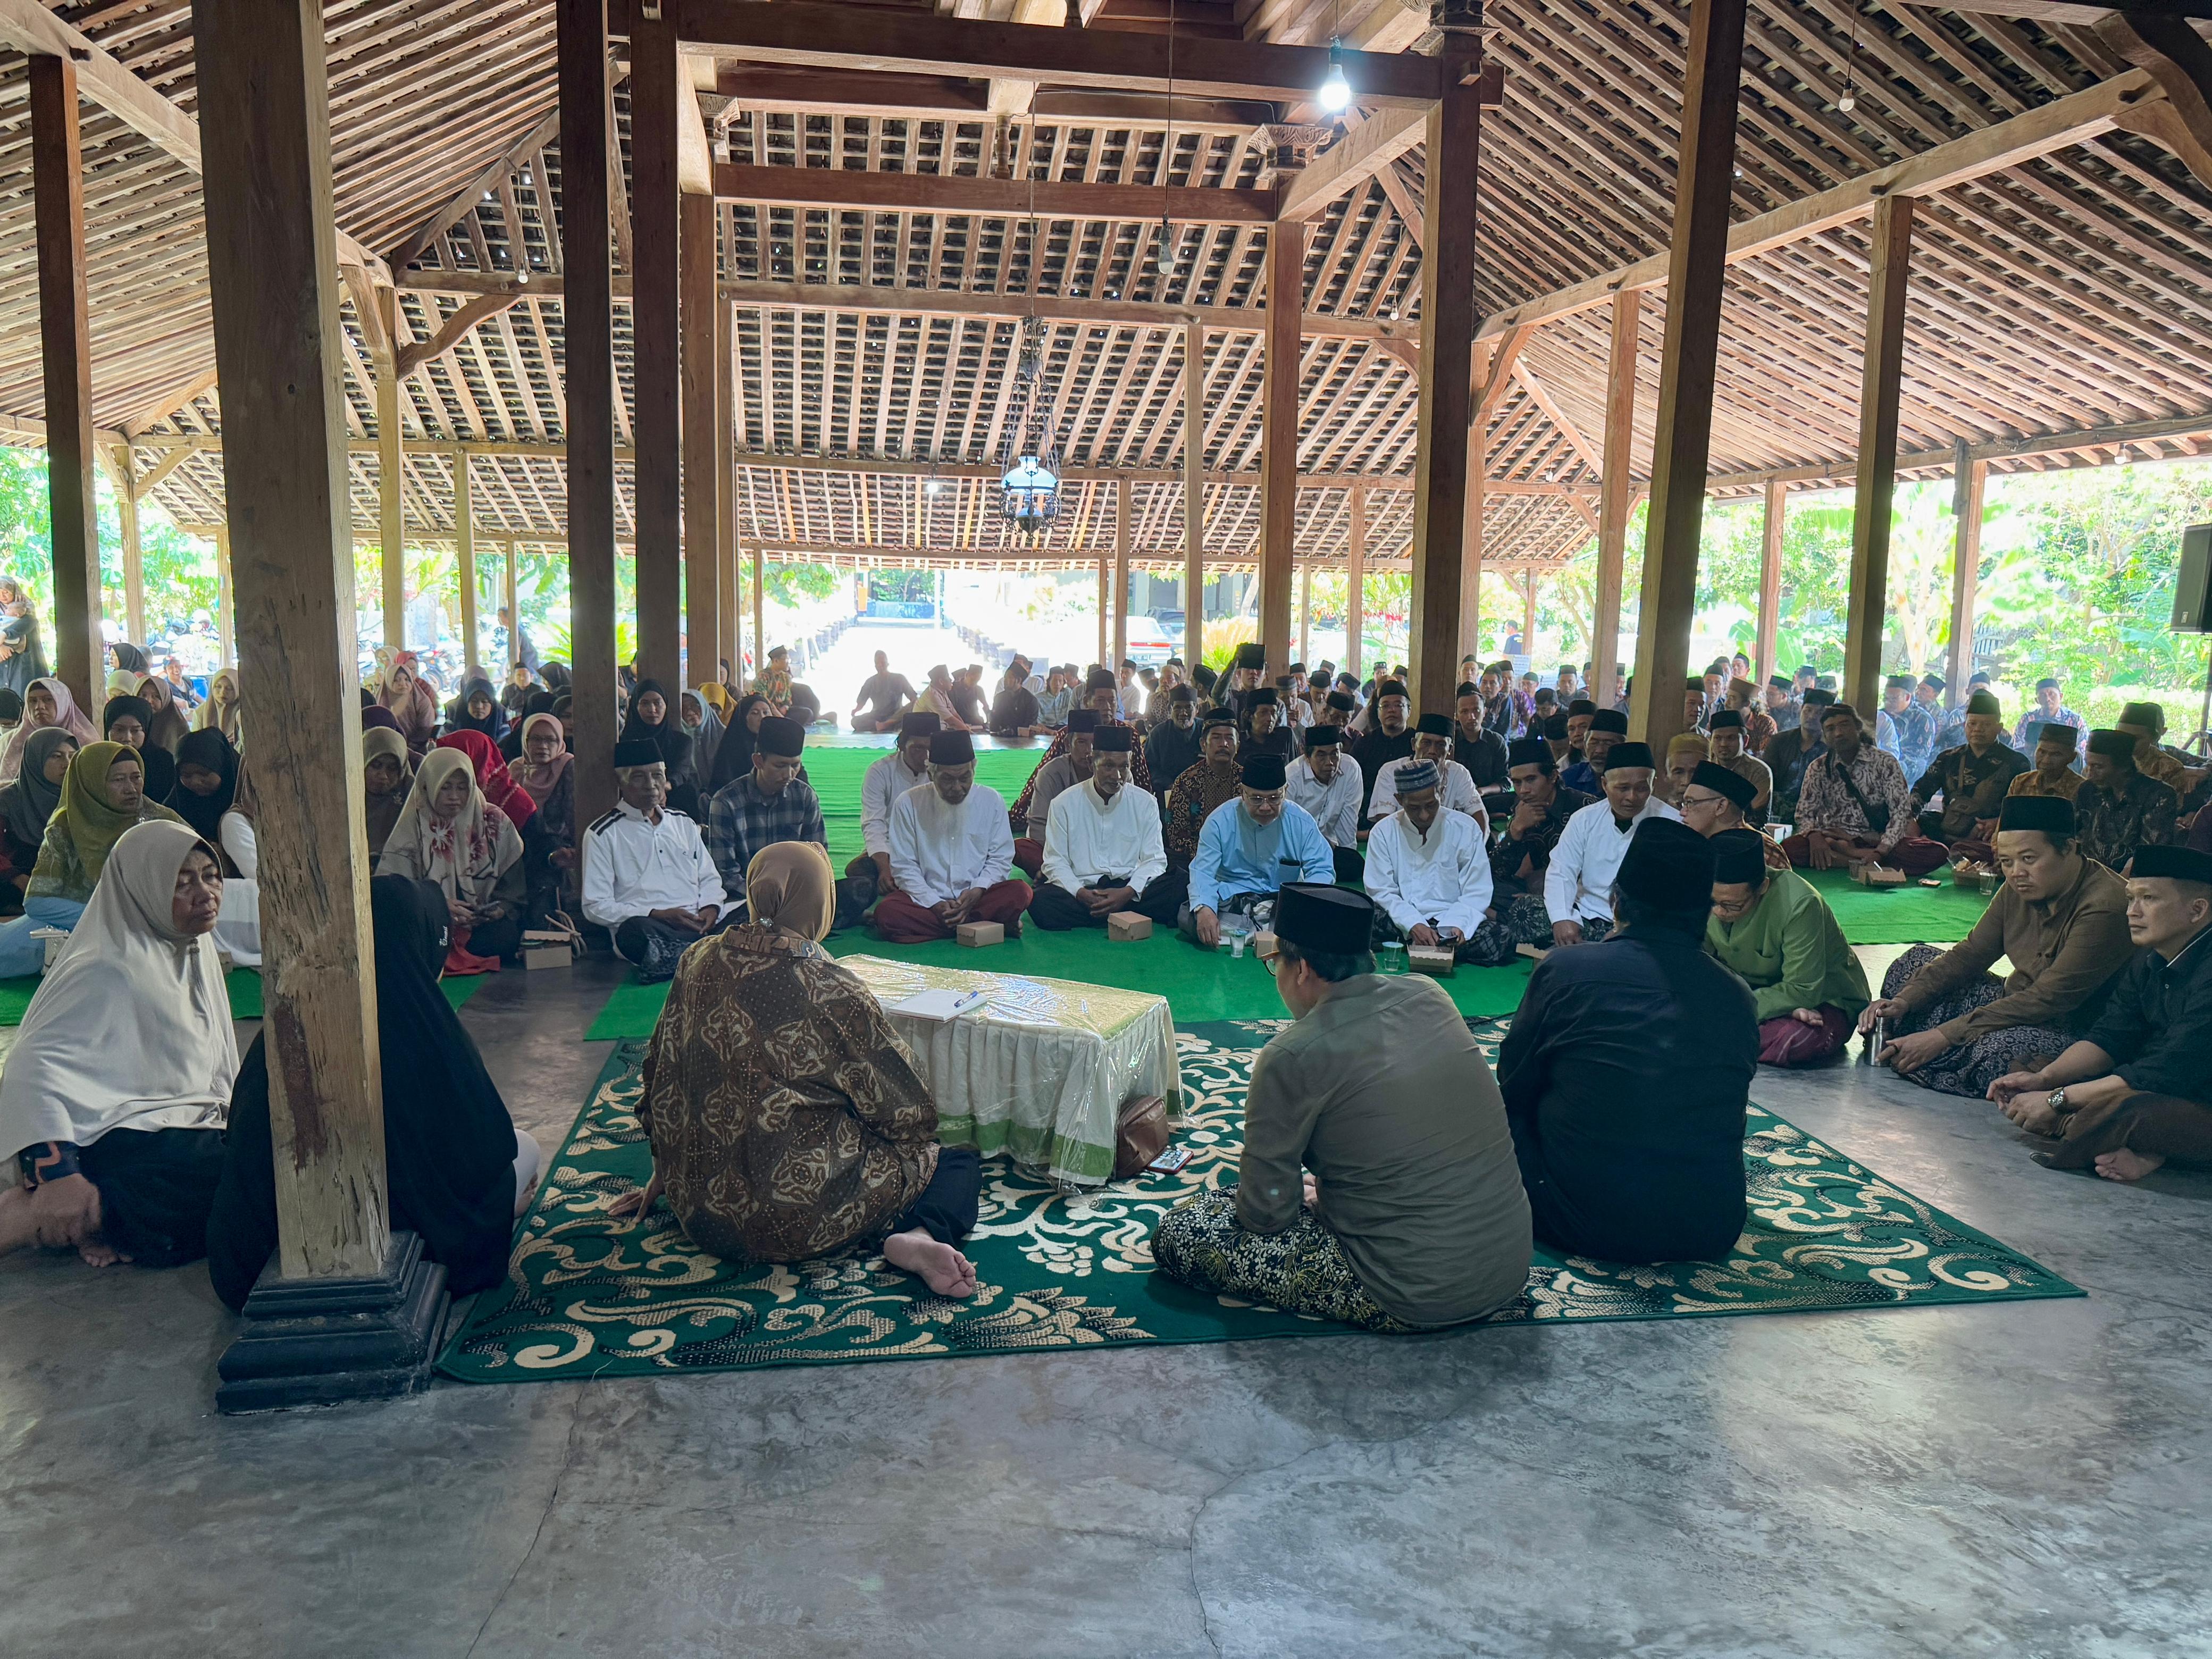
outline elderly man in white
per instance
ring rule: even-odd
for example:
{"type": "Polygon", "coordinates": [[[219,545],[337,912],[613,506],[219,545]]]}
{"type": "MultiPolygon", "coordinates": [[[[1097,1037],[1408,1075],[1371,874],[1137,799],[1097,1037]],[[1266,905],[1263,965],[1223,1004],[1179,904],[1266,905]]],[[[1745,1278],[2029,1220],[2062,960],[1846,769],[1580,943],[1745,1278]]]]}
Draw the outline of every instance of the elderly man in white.
{"type": "MultiPolygon", "coordinates": [[[[1041,877],[1029,913],[1038,926],[1050,931],[1106,925],[1108,916],[1119,910],[1140,909],[1147,891],[1168,868],[1156,799],[1130,785],[1134,732],[1126,726],[1098,729],[1091,777],[1054,796],[1049,812],[1041,860],[1041,877]]],[[[1179,908],[1182,896],[1178,883],[1170,903],[1179,908]]]]}
{"type": "Polygon", "coordinates": [[[970,921],[1001,923],[1015,937],[1032,896],[1025,883],[1010,878],[1014,848],[1004,799],[994,790],[975,783],[975,761],[972,739],[966,732],[940,731],[930,741],[927,782],[902,794],[892,808],[888,832],[890,857],[898,890],[884,895],[876,907],[872,924],[878,937],[890,942],[917,943],[952,938],[959,926],[970,921]]]}
{"type": "Polygon", "coordinates": [[[1286,769],[1286,798],[1312,816],[1333,853],[1336,878],[1340,883],[1361,881],[1364,866],[1359,848],[1359,817],[1366,790],[1359,763],[1346,750],[1341,726],[1309,724],[1303,734],[1304,754],[1286,769]]]}
{"type": "Polygon", "coordinates": [[[1449,810],[1443,804],[1440,767],[1434,760],[1416,760],[1399,769],[1396,812],[1371,824],[1365,864],[1365,889],[1376,905],[1376,942],[1395,939],[1425,946],[1447,945],[1462,954],[1487,917],[1493,887],[1486,836],[1468,814],[1449,810]]]}
{"type": "Polygon", "coordinates": [[[1370,824],[1397,811],[1403,787],[1400,779],[1404,769],[1425,761],[1437,768],[1440,795],[1444,809],[1472,817],[1486,840],[1490,822],[1480,792],[1466,766],[1450,758],[1453,721],[1440,714],[1424,714],[1415,728],[1412,756],[1381,764],[1373,781],[1368,810],[1370,824]]]}
{"type": "Polygon", "coordinates": [[[1545,881],[1545,899],[1556,947],[1601,941],[1613,930],[1612,893],[1615,879],[1638,825],[1654,817],[1680,821],[1680,814],[1651,792],[1656,767],[1650,746],[1641,742],[1617,742],[1605,757],[1604,799],[1578,811],[1569,820],[1552,854],[1545,881]]]}
{"type": "MultiPolygon", "coordinates": [[[[929,742],[942,727],[939,716],[925,713],[908,713],[899,722],[895,749],[869,766],[863,777],[861,825],[865,857],[875,866],[878,890],[884,894],[896,890],[891,868],[889,834],[891,812],[900,797],[927,781],[929,742]]],[[[848,875],[855,874],[854,866],[848,866],[848,875]]]]}

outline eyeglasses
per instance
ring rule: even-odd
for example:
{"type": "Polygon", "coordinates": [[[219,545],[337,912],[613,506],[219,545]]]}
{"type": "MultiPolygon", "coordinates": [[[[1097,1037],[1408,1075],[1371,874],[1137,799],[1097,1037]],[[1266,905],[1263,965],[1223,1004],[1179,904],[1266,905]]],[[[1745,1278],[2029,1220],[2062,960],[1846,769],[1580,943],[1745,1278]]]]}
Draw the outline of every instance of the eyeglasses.
{"type": "Polygon", "coordinates": [[[1279,944],[1266,947],[1257,952],[1260,960],[1273,977],[1279,974],[1279,964],[1282,959],[1282,953],[1279,944]]]}

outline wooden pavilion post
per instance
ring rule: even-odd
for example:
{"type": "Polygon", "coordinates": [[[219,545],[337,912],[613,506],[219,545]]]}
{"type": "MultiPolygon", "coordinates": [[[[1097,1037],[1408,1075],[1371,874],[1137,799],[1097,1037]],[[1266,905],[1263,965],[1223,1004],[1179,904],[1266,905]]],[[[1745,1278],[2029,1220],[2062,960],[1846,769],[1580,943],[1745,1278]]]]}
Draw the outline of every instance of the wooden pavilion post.
{"type": "Polygon", "coordinates": [[[1755,676],[1761,687],[1776,671],[1782,562],[1786,522],[1787,488],[1778,481],[1770,481],[1765,487],[1762,557],[1755,652],[1755,676]]]}
{"type": "Polygon", "coordinates": [[[631,190],[629,204],[633,253],[634,514],[636,533],[637,653],[641,677],[681,682],[682,594],[681,397],[678,131],[679,61],[675,22],[640,7],[631,18],[631,190]]]}
{"type": "MultiPolygon", "coordinates": [[[[1481,593],[1486,519],[1487,419],[1477,410],[1467,435],[1466,523],[1462,546],[1461,603],[1457,659],[1481,655],[1481,593]]],[[[1453,667],[1454,690],[1457,681],[1457,659],[1453,667]]]]}
{"type": "Polygon", "coordinates": [[[1100,665],[1110,670],[1115,667],[1116,659],[1110,654],[1111,632],[1109,612],[1112,573],[1112,557],[1109,552],[1103,550],[1097,555],[1097,604],[1098,607],[1097,658],[1100,665]]]}
{"type": "Polygon", "coordinates": [[[148,637],[142,533],[138,513],[139,492],[135,459],[129,444],[116,447],[112,473],[118,507],[127,639],[143,647],[148,637]]]}
{"type": "Polygon", "coordinates": [[[562,201],[564,350],[567,398],[567,487],[574,659],[572,672],[578,824],[587,824],[614,805],[612,769],[617,693],[615,611],[616,579],[613,374],[609,191],[606,0],[556,0],[562,201]]]}
{"type": "Polygon", "coordinates": [[[1475,328],[1476,185],[1481,123],[1480,94],[1470,82],[1480,70],[1480,11],[1446,5],[1443,17],[1443,95],[1425,118],[1427,186],[1424,204],[1420,355],[1412,568],[1411,688],[1421,712],[1452,709],[1464,606],[1471,598],[1464,560],[1470,507],[1470,450],[1474,393],[1469,377],[1475,328]]]}
{"type": "Polygon", "coordinates": [[[1303,222],[1278,220],[1268,230],[1267,331],[1264,347],[1262,409],[1262,529],[1259,571],[1259,635],[1271,675],[1283,672],[1289,661],[1291,602],[1297,525],[1298,421],[1306,230],[1303,222]]]}
{"type": "Polygon", "coordinates": [[[684,193],[680,198],[679,271],[682,366],[683,529],[686,661],[683,683],[694,686],[711,682],[720,651],[720,453],[729,446],[716,440],[720,381],[715,359],[722,303],[718,299],[717,206],[712,196],[684,193]]]}
{"type": "Polygon", "coordinates": [[[1308,559],[1299,563],[1299,610],[1298,648],[1295,660],[1304,664],[1310,659],[1310,629],[1313,562],[1308,559]]]}
{"type": "Polygon", "coordinates": [[[1183,482],[1183,504],[1185,538],[1185,661],[1194,672],[1204,660],[1205,638],[1204,506],[1204,325],[1193,319],[1185,325],[1183,482]]]}
{"type": "Polygon", "coordinates": [[[379,459],[380,543],[382,580],[382,609],[386,644],[395,652],[406,647],[404,614],[404,520],[403,436],[394,331],[398,315],[396,290],[389,286],[356,294],[356,304],[372,308],[375,321],[363,331],[370,343],[379,459]]]}
{"type": "Polygon", "coordinates": [[[769,647],[764,626],[764,566],[763,548],[757,544],[751,555],[751,606],[755,678],[765,672],[769,647]]]}
{"type": "Polygon", "coordinates": [[[1988,465],[1985,461],[1967,459],[1961,440],[1954,500],[1956,520],[1953,593],[1946,676],[1952,699],[1956,702],[1972,672],[1977,590],[1988,465]]]}
{"type": "Polygon", "coordinates": [[[736,477],[732,422],[734,397],[734,309],[726,302],[716,307],[715,357],[715,395],[712,448],[716,478],[717,514],[715,551],[717,597],[720,613],[716,632],[719,656],[708,665],[708,681],[720,681],[720,657],[727,656],[734,665],[740,659],[738,620],[740,599],[734,552],[736,477]]]}
{"type": "Polygon", "coordinates": [[[235,665],[235,595],[229,532],[227,525],[215,526],[218,586],[217,606],[217,633],[221,667],[235,665]]]}
{"type": "Polygon", "coordinates": [[[82,154],[76,70],[67,58],[33,54],[29,59],[35,231],[55,600],[56,668],[80,708],[98,708],[103,677],[102,602],[98,538],[82,154]]]}
{"type": "Polygon", "coordinates": [[[517,568],[520,544],[510,537],[505,541],[502,556],[502,595],[509,620],[507,643],[507,666],[510,672],[521,662],[520,622],[519,606],[519,574],[517,568]]]}
{"type": "Polygon", "coordinates": [[[1895,484],[1899,410],[1914,205],[1910,197],[1886,197],[1876,206],[1871,228],[1872,260],[1862,395],[1860,443],[1855,499],[1853,558],[1847,606],[1844,695],[1867,718],[1879,706],[1881,692],[1881,655],[1887,611],[1886,581],[1895,484]]]}
{"type": "Polygon", "coordinates": [[[1366,524],[1366,487],[1356,483],[1352,487],[1347,550],[1346,671],[1357,675],[1361,672],[1364,626],[1364,590],[1366,524]]]}
{"type": "Polygon", "coordinates": [[[1633,424],[1640,349],[1641,290],[1630,289],[1616,295],[1613,300],[1601,483],[1599,543],[1590,678],[1591,700],[1609,708],[1620,660],[1620,629],[1627,524],[1632,504],[1633,424]]]}
{"type": "Polygon", "coordinates": [[[219,1363],[218,1407],[233,1410],[411,1390],[425,1379],[445,1308],[445,1268],[423,1262],[417,1238],[389,1234],[376,995],[355,669],[354,585],[322,8],[310,0],[195,0],[192,23],[203,140],[209,283],[217,366],[225,388],[224,489],[239,552],[240,639],[256,671],[245,684],[261,793],[258,822],[270,1115],[279,1240],[276,1260],[246,1304],[246,1329],[219,1363]]]}
{"type": "Polygon", "coordinates": [[[481,672],[481,659],[478,576],[472,520],[471,463],[465,448],[453,452],[453,519],[456,539],[457,568],[465,673],[481,672]]]}
{"type": "Polygon", "coordinates": [[[1129,566],[1133,485],[1126,477],[1115,479],[1116,508],[1113,575],[1113,665],[1118,673],[1119,664],[1127,656],[1127,613],[1130,582],[1129,566]]]}
{"type": "Polygon", "coordinates": [[[1684,727],[1682,690],[1687,673],[1717,375],[1718,340],[1725,272],[1747,0],[1692,0],[1668,284],[1668,308],[1662,363],[1631,727],[1657,752],[1684,727]]]}

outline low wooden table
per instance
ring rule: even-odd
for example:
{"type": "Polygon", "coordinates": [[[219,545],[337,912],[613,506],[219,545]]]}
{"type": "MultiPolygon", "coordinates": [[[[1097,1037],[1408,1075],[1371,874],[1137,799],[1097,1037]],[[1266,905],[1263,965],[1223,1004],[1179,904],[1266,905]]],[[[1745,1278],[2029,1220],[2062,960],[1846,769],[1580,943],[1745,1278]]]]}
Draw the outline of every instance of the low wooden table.
{"type": "Polygon", "coordinates": [[[840,959],[888,1008],[926,990],[986,991],[988,1000],[947,1022],[891,1013],[892,1025],[914,1054],[939,1105],[939,1137],[945,1145],[975,1146],[985,1157],[1002,1152],[1069,1187],[1097,1187],[1111,1178],[1119,1109],[1132,1097],[1161,1094],[1179,1114],[1181,1097],[1175,1028],[1167,1000],[1159,994],[1029,975],[916,964],[862,955],[840,959]]]}

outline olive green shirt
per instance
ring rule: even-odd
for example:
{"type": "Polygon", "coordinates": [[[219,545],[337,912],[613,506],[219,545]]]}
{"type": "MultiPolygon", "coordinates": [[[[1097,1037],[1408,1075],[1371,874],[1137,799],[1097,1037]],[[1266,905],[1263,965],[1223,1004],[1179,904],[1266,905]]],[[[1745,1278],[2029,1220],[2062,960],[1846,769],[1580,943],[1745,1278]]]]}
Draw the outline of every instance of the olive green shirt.
{"type": "Polygon", "coordinates": [[[1236,1209],[1242,1225],[1258,1234],[1279,1233],[1297,1220],[1303,1201],[1302,1169],[1313,1171],[1322,1193],[1317,1210],[1376,1304],[1407,1323],[1436,1327],[1474,1318],[1515,1297],[1524,1289],[1531,1258],[1531,1217],[1498,1083],[1449,998],[1428,978],[1362,975],[1334,986],[1329,999],[1269,1042],[1254,1064],[1236,1209]]]}
{"type": "Polygon", "coordinates": [[[1770,872],[1768,889],[1753,912],[1732,924],[1711,915],[1705,937],[1708,952],[1744,980],[1753,993],[1756,1018],[1761,1022],[1789,1015],[1797,1009],[1832,1006],[1854,1017],[1872,1000],[1863,970],[1821,893],[1792,871],[1770,872]]]}

